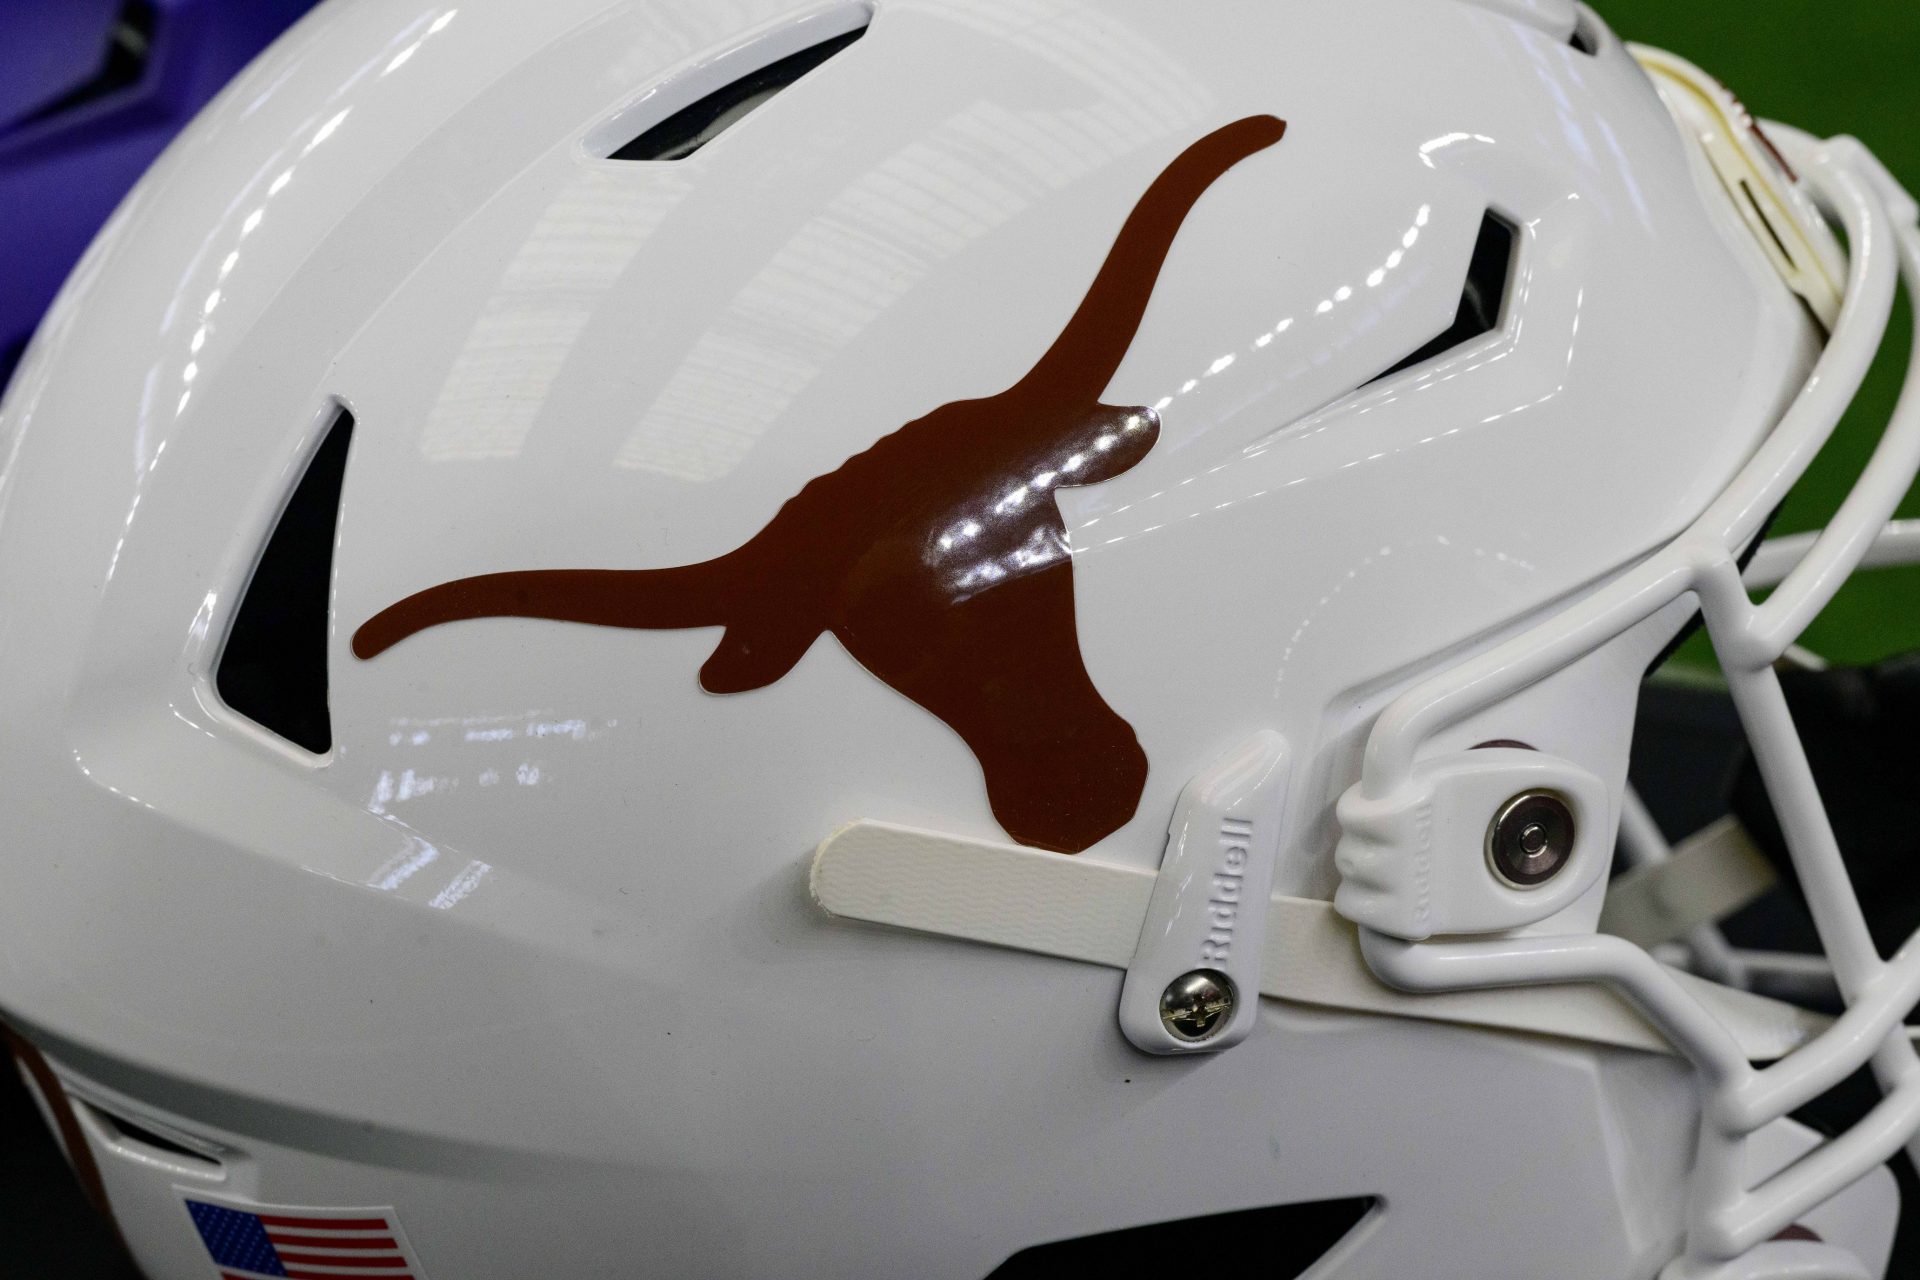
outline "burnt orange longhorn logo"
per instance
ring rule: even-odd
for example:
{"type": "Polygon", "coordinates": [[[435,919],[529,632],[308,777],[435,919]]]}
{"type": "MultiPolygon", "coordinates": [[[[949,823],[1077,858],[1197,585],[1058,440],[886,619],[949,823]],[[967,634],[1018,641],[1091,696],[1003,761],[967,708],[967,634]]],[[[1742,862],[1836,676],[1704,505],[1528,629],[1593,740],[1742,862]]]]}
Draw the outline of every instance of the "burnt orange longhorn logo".
{"type": "Polygon", "coordinates": [[[702,688],[717,695],[761,688],[782,679],[823,632],[831,632],[862,666],[959,733],[981,765],[993,813],[1008,833],[1022,844],[1067,853],[1082,851],[1133,817],[1149,767],[1132,727],[1103,700],[1085,669],[1077,638],[1071,558],[1053,489],[1106,481],[1138,464],[1158,438],[1159,420],[1149,407],[1112,407],[1099,399],[1131,344],[1171,244],[1192,205],[1231,166],[1282,139],[1285,123],[1255,115],[1222,127],[1186,148],[1151,184],[1130,213],[1083,301],[1048,351],[1019,382],[994,396],[943,404],[806,484],[757,534],[732,552],[702,563],[669,568],[537,570],[488,574],[445,583],[405,598],[368,620],[354,635],[353,652],[365,660],[427,627],[464,619],[515,616],[641,629],[725,627],[720,643],[699,671],[702,688]]]}

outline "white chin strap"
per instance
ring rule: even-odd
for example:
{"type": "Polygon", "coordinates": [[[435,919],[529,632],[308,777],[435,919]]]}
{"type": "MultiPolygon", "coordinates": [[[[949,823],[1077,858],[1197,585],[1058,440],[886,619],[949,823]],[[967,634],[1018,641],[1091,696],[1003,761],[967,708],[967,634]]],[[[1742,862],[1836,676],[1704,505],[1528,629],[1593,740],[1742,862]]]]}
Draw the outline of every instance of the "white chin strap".
{"type": "MultiPolygon", "coordinates": [[[[1149,869],[864,821],[846,826],[821,843],[813,859],[809,886],[818,905],[835,916],[1126,970],[1133,965],[1158,875],[1149,869]]],[[[1258,969],[1260,995],[1304,1005],[1533,1033],[1645,1051],[1677,1053],[1679,1049],[1628,1002],[1605,987],[1590,985],[1416,995],[1391,988],[1373,975],[1362,958],[1360,932],[1324,901],[1273,895],[1267,902],[1265,936],[1258,969]]],[[[1668,969],[1671,980],[1710,1010],[1751,1060],[1768,1061],[1782,1057],[1827,1027],[1827,1017],[1668,969]]]]}

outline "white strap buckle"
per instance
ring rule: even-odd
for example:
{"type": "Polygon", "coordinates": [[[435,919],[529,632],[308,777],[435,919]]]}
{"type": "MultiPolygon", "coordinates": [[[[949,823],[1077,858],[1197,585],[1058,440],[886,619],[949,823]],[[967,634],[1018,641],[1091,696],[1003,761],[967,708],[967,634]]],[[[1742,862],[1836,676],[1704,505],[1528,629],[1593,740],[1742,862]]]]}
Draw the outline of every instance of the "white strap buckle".
{"type": "Polygon", "coordinates": [[[1282,736],[1262,730],[1188,782],[1176,807],[1162,863],[1121,992],[1119,1018],[1124,1035],[1140,1050],[1165,1055],[1220,1051],[1244,1040],[1255,1024],[1274,866],[1290,757],[1282,736]]]}

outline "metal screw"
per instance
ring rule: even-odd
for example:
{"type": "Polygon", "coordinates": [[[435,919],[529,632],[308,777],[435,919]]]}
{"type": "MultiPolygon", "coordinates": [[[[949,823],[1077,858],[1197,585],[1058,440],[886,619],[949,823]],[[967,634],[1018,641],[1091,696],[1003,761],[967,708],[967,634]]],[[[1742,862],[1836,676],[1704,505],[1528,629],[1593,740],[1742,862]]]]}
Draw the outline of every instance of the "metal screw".
{"type": "Polygon", "coordinates": [[[1574,846],[1575,826],[1572,813],[1564,798],[1552,792],[1530,791],[1513,796],[1500,808],[1489,826],[1486,841],[1488,861],[1499,877],[1516,888],[1533,888],[1550,880],[1565,867],[1574,846]]]}
{"type": "Polygon", "coordinates": [[[1165,990],[1159,1003],[1162,1022],[1174,1037],[1190,1043],[1203,1041],[1223,1027],[1230,1018],[1235,1005],[1232,981],[1218,971],[1201,969],[1188,972],[1175,980],[1165,990]]]}

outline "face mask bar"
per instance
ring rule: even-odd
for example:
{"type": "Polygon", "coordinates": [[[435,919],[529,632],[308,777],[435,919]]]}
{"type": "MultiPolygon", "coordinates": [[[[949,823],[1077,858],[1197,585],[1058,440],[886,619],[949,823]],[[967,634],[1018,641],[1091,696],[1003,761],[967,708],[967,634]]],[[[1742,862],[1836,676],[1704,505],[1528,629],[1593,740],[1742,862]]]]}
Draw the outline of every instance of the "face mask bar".
{"type": "MultiPolygon", "coordinates": [[[[1617,881],[1610,891],[1601,930],[1625,935],[1650,948],[1668,943],[1666,954],[1685,969],[1717,983],[1793,1001],[1829,1004],[1839,998],[1831,965],[1819,955],[1734,947],[1715,923],[1776,884],[1772,870],[1732,815],[1672,846],[1631,786],[1624,794],[1618,833],[1619,846],[1628,867],[1645,873],[1653,891],[1636,894],[1636,880],[1617,881]],[[1673,884],[1674,859],[1709,841],[1720,864],[1710,882],[1673,884]],[[1728,871],[1729,858],[1738,866],[1728,871]]],[[[1761,545],[1742,579],[1750,591],[1774,588],[1805,555],[1818,535],[1806,532],[1772,539],[1761,545]]],[[[1857,566],[1866,569],[1920,564],[1920,518],[1889,522],[1857,566]]],[[[1826,660],[1796,644],[1787,649],[1785,661],[1803,670],[1826,671],[1826,660]]]]}
{"type": "MultiPolygon", "coordinates": [[[[1920,934],[1884,962],[1873,946],[1774,668],[1851,573],[1862,564],[1907,559],[1920,545],[1920,530],[1887,523],[1920,467],[1920,397],[1912,373],[1877,448],[1832,521],[1817,535],[1779,540],[1758,557],[1750,582],[1779,585],[1756,605],[1738,567],[1739,555],[1824,443],[1856,393],[1884,335],[1899,277],[1920,298],[1920,239],[1914,202],[1856,140],[1842,137],[1822,144],[1792,130],[1775,130],[1823,211],[1843,224],[1851,248],[1844,298],[1828,344],[1798,398],[1735,480],[1683,535],[1583,601],[1532,630],[1407,692],[1381,716],[1367,742],[1362,778],[1350,796],[1356,808],[1422,804],[1419,766],[1436,736],[1614,640],[1684,596],[1698,601],[1847,1009],[1824,1033],[1765,1069],[1753,1068],[1723,1025],[1644,948],[1601,934],[1501,937],[1439,940],[1393,928],[1394,915],[1360,894],[1335,900],[1360,927],[1363,955],[1376,976],[1396,988],[1421,993],[1568,983],[1606,983],[1641,1010],[1697,1066],[1704,1095],[1685,1249],[1662,1273],[1663,1280],[1745,1280],[1867,1276],[1861,1264],[1833,1246],[1774,1237],[1905,1145],[1920,1157],[1920,1062],[1902,1020],[1920,998],[1920,934]],[[1746,1137],[1827,1091],[1869,1060],[1886,1096],[1857,1124],[1756,1185],[1747,1185],[1746,1137]]],[[[1478,856],[1435,867],[1435,876],[1485,876],[1478,856]]]]}

